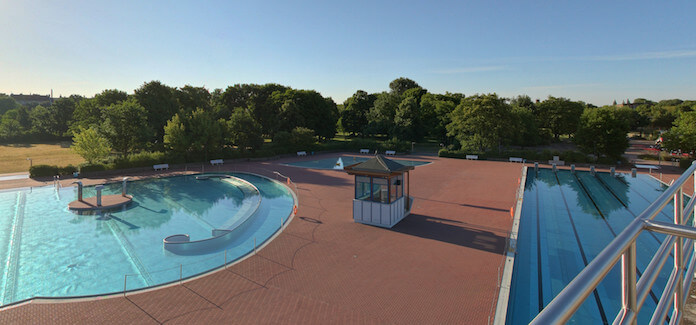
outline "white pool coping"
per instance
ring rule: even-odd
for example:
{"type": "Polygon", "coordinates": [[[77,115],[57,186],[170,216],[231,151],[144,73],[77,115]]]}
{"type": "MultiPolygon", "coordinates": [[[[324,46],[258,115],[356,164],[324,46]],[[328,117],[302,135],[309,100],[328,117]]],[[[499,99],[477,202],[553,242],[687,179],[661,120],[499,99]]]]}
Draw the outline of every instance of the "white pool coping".
{"type": "Polygon", "coordinates": [[[511,289],[511,284],[515,257],[517,249],[517,242],[520,219],[528,168],[528,167],[524,165],[520,179],[512,227],[506,253],[504,269],[503,271],[493,324],[502,325],[506,324],[506,319],[510,293],[511,289]]]}

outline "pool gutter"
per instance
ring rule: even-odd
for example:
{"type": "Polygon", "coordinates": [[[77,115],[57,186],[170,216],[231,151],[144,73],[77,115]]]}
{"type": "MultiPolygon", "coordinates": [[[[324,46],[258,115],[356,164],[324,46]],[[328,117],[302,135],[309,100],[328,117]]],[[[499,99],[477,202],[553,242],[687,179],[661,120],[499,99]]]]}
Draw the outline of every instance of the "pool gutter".
{"type": "Polygon", "coordinates": [[[502,325],[506,324],[506,317],[509,301],[515,256],[517,247],[517,242],[520,219],[528,168],[527,166],[523,166],[522,173],[520,178],[515,207],[512,227],[506,249],[505,263],[500,284],[500,287],[493,324],[502,325]]]}

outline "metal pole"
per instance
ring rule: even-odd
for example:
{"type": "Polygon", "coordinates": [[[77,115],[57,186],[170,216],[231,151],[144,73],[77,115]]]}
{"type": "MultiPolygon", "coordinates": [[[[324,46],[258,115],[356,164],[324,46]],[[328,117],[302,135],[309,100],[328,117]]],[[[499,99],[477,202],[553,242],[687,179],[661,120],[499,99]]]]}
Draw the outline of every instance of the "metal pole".
{"type": "Polygon", "coordinates": [[[127,289],[127,274],[125,274],[124,277],[124,291],[123,289],[124,297],[127,289]]]}
{"type": "MultiPolygon", "coordinates": [[[[622,303],[624,311],[624,315],[628,315],[632,313],[637,313],[637,301],[636,278],[636,244],[635,240],[622,255],[622,303]]],[[[635,318],[633,318],[630,324],[635,324],[635,318]]]]}
{"type": "Polygon", "coordinates": [[[98,185],[95,187],[96,191],[96,204],[97,206],[101,206],[102,204],[102,193],[103,185],[98,185]]]}
{"type": "Polygon", "coordinates": [[[224,253],[224,267],[226,270],[227,264],[227,250],[225,250],[224,253]]]}
{"type": "Polygon", "coordinates": [[[257,251],[256,241],[256,239],[254,236],[254,251],[255,255],[257,251]]]}
{"type": "Polygon", "coordinates": [[[183,266],[184,265],[180,264],[180,283],[181,285],[183,274],[183,266]]]}
{"type": "MultiPolygon", "coordinates": [[[[676,239],[674,249],[674,267],[677,273],[677,277],[676,288],[674,298],[674,308],[676,312],[675,316],[683,312],[683,300],[682,298],[684,294],[683,282],[684,272],[684,265],[683,250],[684,238],[680,236],[676,239]]],[[[683,225],[683,190],[681,186],[674,195],[674,223],[678,225],[683,225]]]]}

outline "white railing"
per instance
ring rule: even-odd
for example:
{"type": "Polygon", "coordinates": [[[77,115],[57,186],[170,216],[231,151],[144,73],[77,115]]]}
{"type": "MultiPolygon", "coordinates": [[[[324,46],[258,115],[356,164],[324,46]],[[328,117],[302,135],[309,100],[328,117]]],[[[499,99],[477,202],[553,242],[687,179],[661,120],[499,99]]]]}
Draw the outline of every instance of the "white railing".
{"type": "Polygon", "coordinates": [[[622,307],[612,324],[636,324],[638,315],[658,276],[670,255],[674,255],[674,264],[669,278],[653,313],[650,324],[664,324],[671,305],[672,314],[669,319],[669,324],[678,324],[684,314],[684,307],[690,285],[694,277],[695,256],[696,250],[693,241],[696,237],[696,228],[693,223],[696,217],[692,219],[692,225],[684,225],[689,215],[693,214],[696,201],[693,196],[685,208],[683,190],[688,179],[694,174],[694,192],[696,192],[696,162],[683,174],[648,207],[636,218],[584,268],[536,317],[530,324],[565,324],[597,287],[615,265],[620,261],[622,277],[622,307]],[[651,231],[668,235],[646,268],[638,281],[636,271],[636,238],[645,231],[651,231]],[[674,223],[667,223],[653,220],[671,201],[674,206],[674,223]]]}

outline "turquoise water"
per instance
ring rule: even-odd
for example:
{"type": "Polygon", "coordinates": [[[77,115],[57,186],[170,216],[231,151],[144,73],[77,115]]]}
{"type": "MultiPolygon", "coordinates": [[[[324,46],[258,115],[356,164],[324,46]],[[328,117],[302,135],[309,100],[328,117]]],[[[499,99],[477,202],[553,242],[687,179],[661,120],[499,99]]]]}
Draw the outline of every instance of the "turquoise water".
{"type": "MultiPolygon", "coordinates": [[[[646,175],[639,174],[636,178],[621,174],[613,177],[607,173],[598,173],[594,176],[586,172],[559,171],[555,173],[548,169],[539,169],[539,175],[529,169],[525,187],[511,292],[508,308],[507,324],[527,324],[619,233],[666,189],[657,181],[646,175]]],[[[617,265],[572,318],[572,322],[582,324],[594,324],[611,323],[621,307],[620,265],[617,265]]],[[[660,234],[645,232],[637,238],[637,271],[640,276],[666,236],[660,234]]],[[[638,323],[647,323],[671,271],[668,266],[673,264],[670,257],[639,314],[638,323]]],[[[655,220],[671,222],[673,209],[670,203],[655,220]]]]}
{"type": "MultiPolygon", "coordinates": [[[[318,169],[336,169],[338,161],[338,157],[333,158],[329,158],[314,160],[308,160],[312,158],[310,156],[307,161],[299,161],[290,163],[286,163],[286,165],[298,167],[318,169]]],[[[357,163],[363,162],[368,160],[373,157],[344,156],[341,156],[340,159],[344,166],[348,166],[357,163]]],[[[404,160],[387,158],[403,165],[412,166],[419,166],[431,163],[430,162],[424,161],[404,160]]]]}
{"type": "MultiPolygon", "coordinates": [[[[0,288],[2,305],[34,297],[59,297],[92,295],[123,291],[125,278],[126,289],[131,290],[175,281],[207,271],[239,258],[254,250],[254,239],[259,246],[280,229],[282,219],[287,219],[293,209],[294,199],[285,186],[262,177],[248,174],[232,174],[253,184],[259,189],[261,200],[259,207],[234,239],[218,250],[203,252],[197,255],[177,255],[163,249],[163,238],[175,234],[189,234],[192,241],[211,237],[211,230],[230,223],[231,219],[243,217],[236,214],[247,200],[259,199],[246,197],[238,187],[219,179],[196,180],[194,176],[183,176],[128,182],[128,193],[133,195],[133,202],[126,208],[103,215],[79,215],[67,210],[67,204],[76,199],[76,187],[57,189],[51,186],[24,190],[0,192],[0,288]]],[[[121,183],[104,185],[104,195],[121,193],[121,183]]],[[[84,197],[95,196],[94,187],[84,187],[84,197]]]]}

